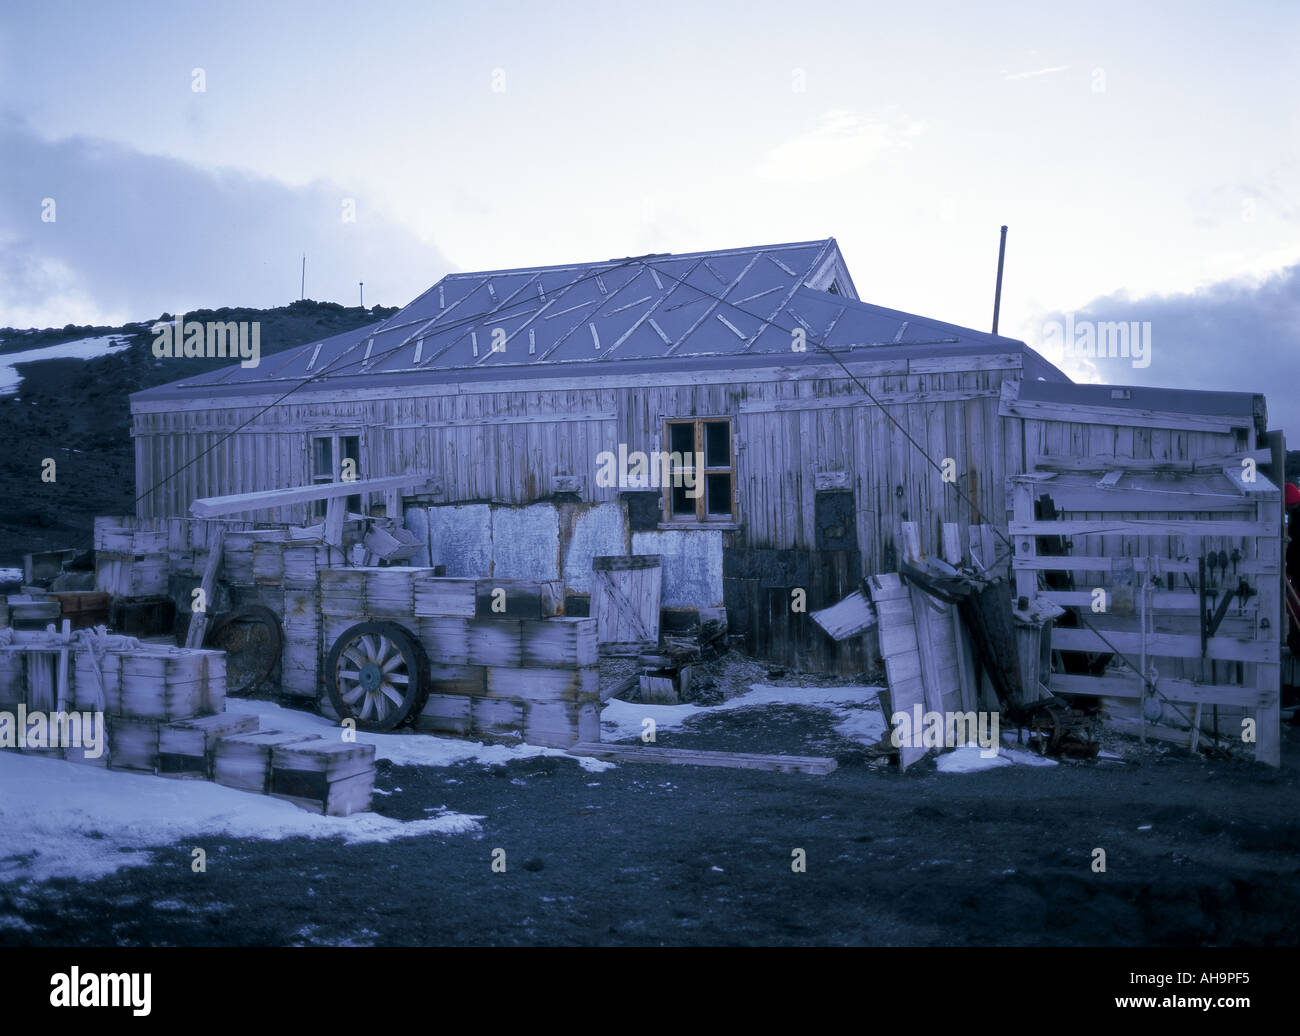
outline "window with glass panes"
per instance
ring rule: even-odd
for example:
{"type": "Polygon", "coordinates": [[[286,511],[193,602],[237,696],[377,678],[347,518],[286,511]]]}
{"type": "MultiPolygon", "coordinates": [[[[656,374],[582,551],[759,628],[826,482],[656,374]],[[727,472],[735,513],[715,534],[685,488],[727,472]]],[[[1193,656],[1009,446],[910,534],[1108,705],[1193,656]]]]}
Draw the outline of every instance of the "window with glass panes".
{"type": "Polygon", "coordinates": [[[664,439],[665,448],[671,455],[667,471],[669,477],[665,492],[665,512],[669,521],[709,522],[734,520],[734,489],[735,469],[730,418],[714,419],[666,420],[664,439]],[[703,467],[696,471],[696,461],[702,458],[703,467]]]}
{"type": "MultiPolygon", "coordinates": [[[[335,432],[326,434],[313,435],[311,439],[311,480],[314,485],[342,481],[343,462],[350,459],[353,463],[352,470],[356,479],[361,479],[359,435],[335,432]]],[[[324,519],[328,501],[319,500],[312,503],[313,519],[324,519]]],[[[346,507],[349,512],[360,513],[362,508],[361,495],[347,497],[346,507]]]]}

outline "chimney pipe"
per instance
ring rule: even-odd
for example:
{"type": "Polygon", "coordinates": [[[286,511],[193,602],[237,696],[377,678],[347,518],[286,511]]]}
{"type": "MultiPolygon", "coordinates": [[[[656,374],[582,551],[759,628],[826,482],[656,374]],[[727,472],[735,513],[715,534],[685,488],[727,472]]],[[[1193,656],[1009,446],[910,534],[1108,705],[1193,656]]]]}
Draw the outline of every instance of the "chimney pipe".
{"type": "Polygon", "coordinates": [[[995,299],[992,326],[992,333],[996,335],[998,333],[1001,292],[1002,288],[1003,270],[1006,242],[1007,226],[1003,225],[1001,230],[995,294],[995,299]]]}

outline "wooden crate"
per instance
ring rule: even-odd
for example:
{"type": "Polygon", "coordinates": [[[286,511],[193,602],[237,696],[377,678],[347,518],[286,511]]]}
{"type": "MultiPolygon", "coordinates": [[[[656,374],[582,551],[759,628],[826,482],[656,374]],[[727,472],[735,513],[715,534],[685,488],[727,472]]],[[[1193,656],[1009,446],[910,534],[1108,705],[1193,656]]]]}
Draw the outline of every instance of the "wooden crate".
{"type": "Polygon", "coordinates": [[[526,667],[542,667],[553,666],[566,667],[595,665],[598,661],[595,619],[556,617],[542,620],[523,620],[521,632],[522,646],[521,664],[526,667]]]}
{"type": "Polygon", "coordinates": [[[431,664],[450,665],[471,665],[469,643],[469,625],[472,620],[460,617],[439,616],[416,619],[416,634],[426,653],[431,664]]]}
{"type": "Polygon", "coordinates": [[[367,611],[374,616],[397,618],[408,620],[414,615],[413,581],[416,570],[402,567],[363,568],[364,599],[367,611]]]}
{"type": "Polygon", "coordinates": [[[166,595],[168,588],[169,561],[166,554],[136,555],[121,553],[101,552],[96,555],[95,589],[119,597],[144,597],[166,595]]]}
{"type": "Polygon", "coordinates": [[[213,780],[222,785],[265,794],[269,789],[272,751],[277,747],[307,741],[321,741],[313,735],[295,734],[281,731],[268,730],[217,738],[213,759],[213,780]]]}
{"type": "Polygon", "coordinates": [[[598,742],[600,737],[599,704],[549,703],[532,702],[525,706],[524,738],[528,743],[550,747],[568,748],[580,742],[598,742]]]}
{"type": "Polygon", "coordinates": [[[476,734],[509,738],[522,738],[524,722],[524,706],[520,701],[502,700],[486,697],[469,698],[472,731],[476,734]]]}
{"type": "Polygon", "coordinates": [[[26,701],[26,675],[25,654],[20,648],[5,646],[0,648],[0,710],[13,711],[17,705],[26,701]]]}
{"type": "Polygon", "coordinates": [[[328,566],[329,561],[328,548],[322,543],[301,542],[285,544],[282,552],[285,589],[306,590],[314,590],[318,587],[320,571],[328,566]]]}
{"type": "Polygon", "coordinates": [[[162,725],[159,731],[158,760],[158,774],[171,777],[198,777],[211,780],[216,743],[219,738],[255,731],[258,726],[258,717],[246,714],[227,713],[179,721],[162,725]]]}
{"type": "Polygon", "coordinates": [[[119,711],[121,715],[164,720],[182,719],[211,710],[224,703],[224,656],[219,652],[176,649],[170,652],[155,654],[144,651],[129,652],[123,656],[121,666],[121,685],[119,711]]]}
{"type": "Polygon", "coordinates": [[[599,702],[599,673],[595,666],[572,669],[561,669],[552,667],[527,669],[510,667],[490,666],[485,668],[485,692],[489,697],[527,702],[599,702]]]}
{"type": "Polygon", "coordinates": [[[328,815],[343,816],[370,808],[375,772],[375,746],[368,744],[321,740],[280,745],[272,750],[271,761],[270,794],[293,802],[303,808],[328,815]]]}
{"type": "Polygon", "coordinates": [[[563,586],[560,580],[497,579],[477,579],[475,597],[476,615],[481,618],[503,618],[540,619],[561,614],[563,610],[563,586]]]}
{"type": "Polygon", "coordinates": [[[160,720],[111,715],[107,717],[109,768],[155,773],[157,769],[160,720]]]}
{"type": "Polygon", "coordinates": [[[260,584],[282,586],[284,581],[284,544],[267,540],[255,540],[252,547],[252,580],[260,584]]]}
{"type": "Polygon", "coordinates": [[[522,621],[515,619],[489,619],[477,618],[468,621],[467,638],[468,664],[490,666],[519,666],[522,659],[522,621]]]}
{"type": "Polygon", "coordinates": [[[431,616],[454,616],[473,617],[476,613],[476,580],[450,577],[437,577],[423,571],[413,580],[413,614],[418,617],[431,616]]]}
{"type": "Polygon", "coordinates": [[[486,693],[486,684],[485,680],[486,666],[429,664],[428,681],[430,692],[448,695],[481,695],[486,693]]]}
{"type": "Polygon", "coordinates": [[[435,693],[431,692],[416,723],[417,729],[460,736],[470,735],[472,729],[471,703],[474,699],[466,695],[435,693]]]}
{"type": "Polygon", "coordinates": [[[96,659],[87,651],[76,651],[70,673],[73,707],[79,710],[101,710],[109,714],[121,714],[121,670],[122,654],[115,652],[109,652],[97,658],[98,672],[96,668],[96,659]]]}

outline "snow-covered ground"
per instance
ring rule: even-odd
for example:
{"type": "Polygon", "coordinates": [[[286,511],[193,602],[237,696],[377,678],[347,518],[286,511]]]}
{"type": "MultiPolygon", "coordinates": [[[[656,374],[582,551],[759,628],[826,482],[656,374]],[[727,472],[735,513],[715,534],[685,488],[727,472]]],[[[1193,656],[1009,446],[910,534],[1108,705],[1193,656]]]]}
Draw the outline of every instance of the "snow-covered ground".
{"type": "Polygon", "coordinates": [[[0,752],[0,882],[65,876],[88,880],[152,860],[146,847],[164,845],[202,847],[204,835],[275,839],[287,837],[342,838],[349,842],[381,841],[426,834],[458,834],[477,830],[479,818],[446,811],[426,819],[404,822],[367,812],[344,818],[321,816],[275,797],[252,794],[204,781],[180,780],[111,770],[16,752],[0,752]]]}
{"type": "MultiPolygon", "coordinates": [[[[289,837],[342,838],[351,843],[435,834],[452,835],[478,831],[480,817],[460,814],[443,807],[430,818],[405,822],[369,812],[339,819],[310,813],[286,801],[199,781],[183,781],[88,766],[27,754],[0,751],[0,883],[63,876],[90,879],[151,861],[150,847],[174,845],[188,853],[205,835],[273,839],[289,837]]],[[[715,706],[634,704],[611,699],[601,711],[604,740],[640,738],[645,718],[653,719],[658,731],[681,728],[690,718],[763,705],[805,705],[824,709],[835,715],[837,732],[864,745],[876,744],[888,728],[874,687],[780,687],[754,684],[748,692],[715,706]]],[[[469,761],[486,766],[529,757],[568,755],[562,750],[530,745],[502,746],[415,733],[381,734],[357,732],[357,741],[375,745],[377,757],[398,765],[441,767],[469,761]]],[[[250,699],[228,699],[227,711],[257,715],[261,728],[339,737],[339,726],[324,717],[250,699]]],[[[986,759],[978,747],[967,746],[939,755],[936,768],[943,773],[967,773],[1010,765],[1057,765],[1015,745],[1015,734],[1004,734],[1000,754],[986,759]]],[[[616,764],[574,756],[583,769],[597,773],[616,764]]]]}
{"type": "Polygon", "coordinates": [[[0,395],[12,394],[17,391],[22,377],[15,368],[16,364],[58,359],[91,359],[107,355],[127,347],[127,338],[121,335],[109,335],[100,337],[93,337],[20,352],[0,355],[0,395]]]}
{"type": "MultiPolygon", "coordinates": [[[[428,819],[404,822],[369,812],[342,818],[319,816],[278,798],[253,794],[202,781],[180,780],[111,770],[16,752],[0,752],[0,882],[63,876],[93,879],[127,866],[149,864],[151,857],[145,847],[175,844],[185,846],[209,834],[274,840],[285,837],[342,838],[349,842],[381,841],[430,834],[452,835],[477,831],[479,818],[444,809],[428,819]]],[[[561,750],[528,745],[509,747],[413,733],[381,734],[357,732],[357,741],[376,745],[376,758],[413,766],[447,766],[468,760],[486,765],[542,755],[567,755],[561,750]]],[[[251,699],[228,699],[227,712],[258,715],[260,728],[338,737],[339,726],[323,717],[251,699]]],[[[585,770],[599,772],[614,767],[612,763],[583,757],[576,759],[585,770]]]]}

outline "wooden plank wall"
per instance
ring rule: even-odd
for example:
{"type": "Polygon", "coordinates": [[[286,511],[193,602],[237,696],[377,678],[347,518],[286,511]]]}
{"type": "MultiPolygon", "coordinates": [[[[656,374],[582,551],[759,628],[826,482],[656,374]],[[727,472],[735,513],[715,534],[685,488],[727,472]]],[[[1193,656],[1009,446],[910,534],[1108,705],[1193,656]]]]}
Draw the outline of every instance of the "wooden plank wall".
{"type": "MultiPolygon", "coordinates": [[[[141,503],[140,516],[181,514],[195,497],[301,485],[308,479],[306,440],[313,430],[335,429],[362,435],[362,473],[368,477],[425,467],[442,477],[444,502],[477,501],[524,504],[549,496],[552,475],[584,475],[584,501],[613,501],[620,490],[595,486],[595,457],[626,442],[630,450],[661,450],[662,422],[667,417],[734,417],[739,514],[743,528],[730,545],[774,549],[813,548],[816,472],[845,471],[856,498],[856,525],[865,574],[897,567],[897,528],[903,520],[923,521],[934,534],[943,522],[1006,524],[1002,488],[1006,475],[1024,470],[1015,421],[997,415],[1002,379],[1019,374],[1019,356],[903,360],[872,367],[892,372],[859,376],[873,396],[885,403],[889,418],[848,377],[791,380],[788,372],[746,372],[745,380],[689,382],[679,385],[576,388],[568,391],[483,392],[316,403],[285,402],[262,415],[247,429],[220,443],[221,436],[258,412],[250,407],[135,414],[138,492],[153,485],[215,442],[214,450],[141,503]],[[888,419],[892,417],[937,461],[954,458],[959,487],[978,502],[974,514],[888,419]]],[[[302,521],[302,508],[266,519],[302,521]]]]}

